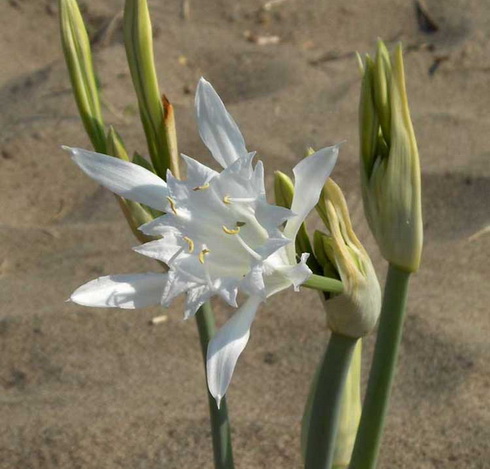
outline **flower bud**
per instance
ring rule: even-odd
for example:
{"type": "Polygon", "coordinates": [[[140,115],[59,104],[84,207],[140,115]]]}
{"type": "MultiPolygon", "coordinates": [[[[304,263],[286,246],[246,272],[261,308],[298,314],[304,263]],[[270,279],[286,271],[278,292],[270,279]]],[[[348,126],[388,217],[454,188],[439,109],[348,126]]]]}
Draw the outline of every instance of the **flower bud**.
{"type": "Polygon", "coordinates": [[[106,153],[104,125],[101,110],[96,78],[94,72],[88,35],[76,0],[59,0],[60,19],[61,41],[70,78],[74,95],[83,124],[94,148],[97,152],[106,153]]]}
{"type": "Polygon", "coordinates": [[[326,302],[327,321],[330,329],[337,333],[355,338],[363,337],[373,330],[379,317],[381,305],[381,292],[374,268],[367,253],[353,231],[345,199],[339,187],[330,178],[326,184],[321,198],[317,206],[317,210],[329,231],[329,235],[318,232],[315,244],[317,258],[322,258],[318,250],[323,249],[324,256],[333,264],[337,271],[344,287],[343,293],[333,297],[326,302]]]}
{"type": "Polygon", "coordinates": [[[165,180],[167,169],[171,169],[174,176],[178,177],[178,155],[176,134],[172,107],[166,98],[161,99],[154,62],[153,51],[152,28],[146,0],[126,0],[124,12],[124,22],[123,27],[126,52],[134,87],[137,95],[141,119],[145,133],[151,159],[157,174],[165,180]]]}
{"type": "Polygon", "coordinates": [[[360,136],[361,184],[366,217],[383,255],[390,263],[405,271],[414,272],[419,269],[423,240],[420,171],[418,150],[409,111],[405,83],[402,53],[402,47],[398,45],[391,60],[383,43],[379,41],[376,61],[366,57],[361,91],[360,112],[360,136]]]}

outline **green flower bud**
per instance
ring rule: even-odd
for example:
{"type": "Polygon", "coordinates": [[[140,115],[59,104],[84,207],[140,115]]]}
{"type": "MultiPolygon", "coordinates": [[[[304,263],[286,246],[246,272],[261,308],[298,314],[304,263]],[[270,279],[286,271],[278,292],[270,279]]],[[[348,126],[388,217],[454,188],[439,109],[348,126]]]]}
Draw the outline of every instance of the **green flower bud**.
{"type": "Polygon", "coordinates": [[[141,119],[147,141],[149,151],[152,162],[158,175],[165,179],[167,169],[171,169],[174,176],[179,177],[177,142],[176,132],[172,107],[166,98],[161,99],[154,62],[153,51],[152,29],[146,0],[126,0],[124,12],[124,39],[128,62],[135,90],[137,95],[141,119]]]}
{"type": "Polygon", "coordinates": [[[373,265],[367,253],[358,239],[353,230],[345,199],[338,185],[329,179],[326,184],[321,199],[316,207],[330,234],[319,234],[315,244],[318,248],[314,252],[318,253],[320,240],[322,244],[324,255],[336,269],[344,287],[343,294],[334,296],[326,302],[327,321],[330,329],[335,332],[349,337],[358,338],[365,336],[373,330],[379,317],[381,306],[381,291],[373,265]]]}
{"type": "Polygon", "coordinates": [[[423,233],[421,203],[421,190],[419,156],[407,101],[401,45],[398,45],[390,60],[385,47],[380,41],[375,63],[368,56],[365,61],[360,104],[360,136],[361,184],[366,217],[383,255],[390,263],[405,271],[414,272],[419,269],[423,240],[423,233]]]}
{"type": "Polygon", "coordinates": [[[74,95],[83,124],[95,150],[101,153],[106,153],[104,124],[102,116],[96,78],[94,72],[88,35],[76,0],[59,0],[61,40],[74,95]]]}

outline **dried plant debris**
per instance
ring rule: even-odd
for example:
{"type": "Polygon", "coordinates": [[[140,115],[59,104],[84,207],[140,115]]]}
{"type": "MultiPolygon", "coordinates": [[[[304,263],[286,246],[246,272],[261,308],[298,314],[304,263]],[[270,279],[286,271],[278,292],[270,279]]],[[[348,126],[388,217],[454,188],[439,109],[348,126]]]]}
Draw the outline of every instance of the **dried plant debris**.
{"type": "Polygon", "coordinates": [[[415,0],[416,17],[419,27],[421,31],[428,34],[432,34],[440,30],[439,26],[435,20],[426,4],[425,0],[415,0]]]}

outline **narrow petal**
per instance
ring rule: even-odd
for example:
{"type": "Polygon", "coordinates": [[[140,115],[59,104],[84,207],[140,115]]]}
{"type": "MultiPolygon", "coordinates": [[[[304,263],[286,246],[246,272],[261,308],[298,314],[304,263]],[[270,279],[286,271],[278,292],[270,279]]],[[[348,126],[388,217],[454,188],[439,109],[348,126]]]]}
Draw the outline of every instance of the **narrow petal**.
{"type": "Polygon", "coordinates": [[[182,153],[181,156],[184,160],[186,164],[187,168],[187,175],[186,181],[190,183],[195,187],[201,186],[207,183],[219,173],[206,166],[194,159],[182,153]]]}
{"type": "MultiPolygon", "coordinates": [[[[330,175],[335,165],[338,154],[338,146],[332,146],[318,151],[312,155],[305,158],[294,167],[293,172],[295,177],[294,194],[291,209],[296,215],[287,222],[285,227],[284,234],[289,239],[294,240],[301,225],[309,213],[315,206],[318,202],[323,186],[330,175]]],[[[289,257],[294,259],[295,255],[294,246],[293,242],[288,249],[289,257]]]]}
{"type": "Polygon", "coordinates": [[[201,285],[187,291],[187,296],[185,306],[184,319],[188,319],[188,318],[193,316],[201,306],[213,296],[213,291],[206,285],[201,285]]]}
{"type": "Polygon", "coordinates": [[[81,286],[71,295],[70,300],[75,303],[85,306],[98,307],[114,307],[126,309],[133,309],[160,304],[167,278],[167,274],[153,273],[145,273],[141,274],[136,274],[116,275],[101,277],[91,281],[81,286]]]}
{"type": "Polygon", "coordinates": [[[111,191],[127,199],[144,204],[158,210],[164,210],[168,194],[167,183],[153,173],[138,165],[109,156],[77,148],[62,147],[71,153],[73,161],[90,177],[111,191]]]}
{"type": "Polygon", "coordinates": [[[299,291],[299,286],[305,282],[312,274],[312,272],[307,265],[306,262],[309,256],[309,253],[302,253],[300,261],[297,265],[286,266],[278,268],[278,272],[282,275],[289,280],[290,284],[293,285],[295,291],[299,291]]]}
{"type": "Polygon", "coordinates": [[[249,339],[251,325],[255,317],[258,307],[262,300],[259,297],[251,296],[245,302],[216,334],[210,342],[208,347],[207,356],[207,376],[209,391],[216,400],[218,407],[227,390],[238,359],[245,347],[249,339]]]}
{"type": "Polygon", "coordinates": [[[258,264],[253,266],[249,273],[243,278],[240,284],[240,288],[251,296],[258,296],[265,300],[266,296],[265,284],[264,282],[262,264],[258,264]]]}
{"type": "Polygon", "coordinates": [[[172,233],[167,233],[164,238],[153,241],[134,247],[133,250],[143,255],[166,263],[176,255],[183,247],[181,240],[172,233]]]}
{"type": "Polygon", "coordinates": [[[247,154],[244,139],[237,125],[232,117],[227,111],[222,101],[210,83],[202,77],[199,82],[196,94],[195,102],[199,131],[201,138],[210,151],[217,162],[224,168],[225,168],[239,158],[247,154]]]}

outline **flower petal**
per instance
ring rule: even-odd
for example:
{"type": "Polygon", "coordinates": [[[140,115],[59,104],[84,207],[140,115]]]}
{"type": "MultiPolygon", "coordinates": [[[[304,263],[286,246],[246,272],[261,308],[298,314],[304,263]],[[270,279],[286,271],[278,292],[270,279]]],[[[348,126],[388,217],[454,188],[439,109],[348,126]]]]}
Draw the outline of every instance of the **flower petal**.
{"type": "Polygon", "coordinates": [[[78,148],[62,147],[71,153],[73,161],[90,177],[111,191],[127,199],[144,204],[158,210],[164,210],[166,206],[168,191],[166,182],[151,172],[138,165],[106,155],[78,148]]]}
{"type": "Polygon", "coordinates": [[[213,296],[213,292],[208,285],[200,285],[200,286],[187,290],[187,294],[185,306],[184,319],[187,319],[195,314],[200,307],[213,296]]]}
{"type": "Polygon", "coordinates": [[[167,274],[153,273],[114,275],[102,277],[91,281],[81,286],[71,295],[70,300],[75,303],[85,306],[98,307],[116,307],[126,309],[142,308],[147,306],[160,304],[162,298],[162,294],[167,280],[167,274]]]}
{"type": "Polygon", "coordinates": [[[153,241],[134,247],[133,250],[145,256],[159,260],[165,263],[169,262],[177,253],[183,249],[183,245],[180,239],[170,232],[165,235],[164,238],[153,241]]]}
{"type": "Polygon", "coordinates": [[[250,296],[246,301],[233,315],[211,340],[208,346],[207,357],[207,378],[209,390],[215,399],[219,408],[221,400],[225,394],[230,383],[235,366],[240,355],[244,349],[249,339],[251,325],[255,317],[257,309],[261,302],[261,298],[254,296],[250,296]]]}
{"type": "Polygon", "coordinates": [[[199,82],[196,94],[195,102],[198,125],[201,138],[210,151],[217,162],[224,168],[225,168],[239,158],[247,154],[244,139],[237,125],[232,117],[227,111],[222,101],[210,83],[202,77],[199,82]]]}
{"type": "Polygon", "coordinates": [[[207,183],[219,173],[206,166],[194,159],[182,153],[181,156],[184,160],[186,164],[187,168],[186,182],[190,183],[195,187],[202,186],[207,183]]]}
{"type": "MultiPolygon", "coordinates": [[[[292,240],[295,239],[299,229],[306,217],[318,202],[321,192],[326,181],[330,175],[335,165],[337,158],[339,149],[338,145],[322,149],[312,155],[305,158],[298,163],[293,170],[295,181],[294,187],[295,191],[292,203],[291,211],[297,215],[288,221],[285,226],[284,235],[292,240]]],[[[295,259],[294,241],[288,248],[289,257],[295,259]]]]}

